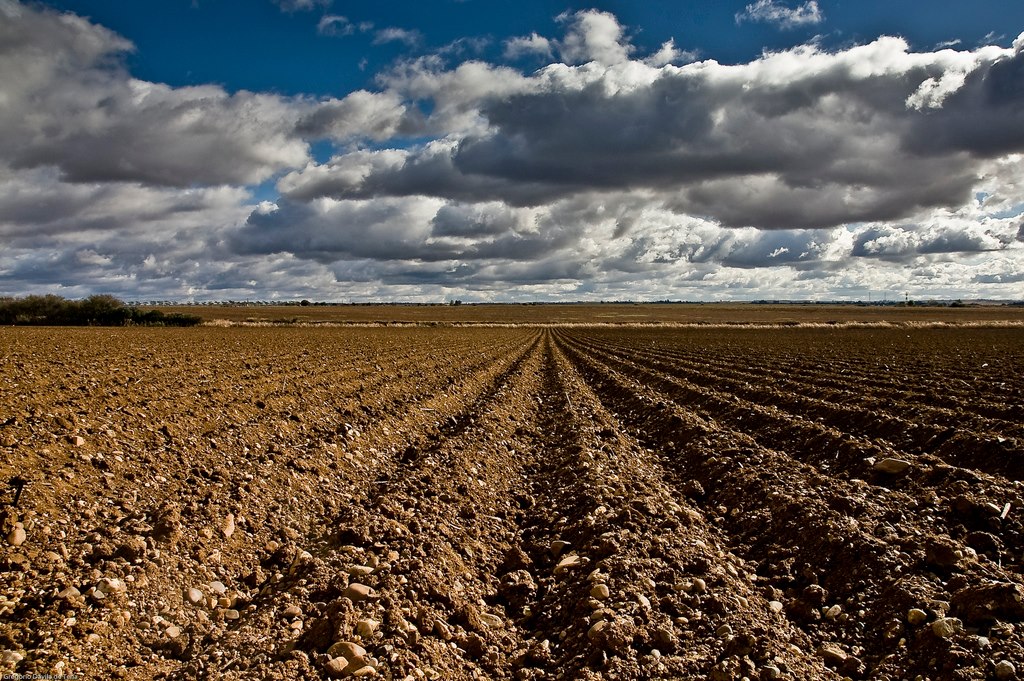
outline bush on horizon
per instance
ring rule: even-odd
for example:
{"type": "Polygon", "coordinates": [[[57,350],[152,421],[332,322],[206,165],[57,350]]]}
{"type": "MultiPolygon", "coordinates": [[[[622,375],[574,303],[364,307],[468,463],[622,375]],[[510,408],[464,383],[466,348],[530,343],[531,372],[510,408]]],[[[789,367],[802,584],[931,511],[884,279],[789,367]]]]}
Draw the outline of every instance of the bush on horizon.
{"type": "Polygon", "coordinates": [[[0,298],[0,325],[71,326],[173,326],[185,327],[198,325],[203,320],[199,316],[174,313],[166,314],[158,310],[143,311],[136,307],[127,305],[112,295],[94,295],[81,300],[69,300],[57,295],[42,295],[31,295],[21,298],[0,298]]]}

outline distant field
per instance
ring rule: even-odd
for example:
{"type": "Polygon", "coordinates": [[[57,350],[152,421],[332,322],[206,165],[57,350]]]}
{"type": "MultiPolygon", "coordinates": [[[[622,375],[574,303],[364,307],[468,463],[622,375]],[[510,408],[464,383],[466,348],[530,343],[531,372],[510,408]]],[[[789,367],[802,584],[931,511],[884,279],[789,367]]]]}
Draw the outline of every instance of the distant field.
{"type": "Polygon", "coordinates": [[[206,321],[223,320],[235,323],[360,324],[424,324],[435,323],[458,324],[501,323],[526,324],[695,324],[884,323],[1024,323],[1024,307],[996,305],[957,307],[891,307],[840,305],[770,305],[729,303],[725,304],[627,304],[449,305],[235,306],[175,306],[158,308],[167,313],[177,312],[199,315],[206,321]]]}

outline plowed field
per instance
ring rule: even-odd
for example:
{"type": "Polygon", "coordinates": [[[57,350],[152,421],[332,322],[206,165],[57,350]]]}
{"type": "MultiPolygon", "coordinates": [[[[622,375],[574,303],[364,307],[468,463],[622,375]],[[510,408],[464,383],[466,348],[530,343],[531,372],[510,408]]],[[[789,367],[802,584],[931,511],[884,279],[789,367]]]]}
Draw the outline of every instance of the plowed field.
{"type": "Polygon", "coordinates": [[[13,480],[0,505],[0,647],[4,672],[107,678],[313,679],[375,676],[390,679],[1013,679],[1024,666],[1024,336],[1021,328],[206,328],[191,329],[1,329],[0,341],[0,481],[13,480]]]}

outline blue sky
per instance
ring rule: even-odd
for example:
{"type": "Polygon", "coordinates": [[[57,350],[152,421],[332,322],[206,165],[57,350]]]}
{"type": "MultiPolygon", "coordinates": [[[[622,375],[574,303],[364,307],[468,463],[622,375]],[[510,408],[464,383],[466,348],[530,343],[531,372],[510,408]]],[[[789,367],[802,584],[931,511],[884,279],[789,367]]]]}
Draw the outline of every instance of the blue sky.
{"type": "Polygon", "coordinates": [[[1024,298],[1024,2],[879,2],[758,0],[734,3],[461,1],[367,3],[335,0],[0,2],[0,190],[0,295],[52,292],[75,297],[101,292],[134,299],[478,300],[860,298],[875,297],[1024,298]]]}
{"type": "MultiPolygon", "coordinates": [[[[282,93],[340,96],[353,89],[372,87],[376,72],[404,54],[432,52],[460,40],[486,40],[479,53],[467,45],[465,56],[499,59],[503,39],[535,32],[545,36],[558,34],[558,15],[594,8],[614,14],[628,28],[638,50],[652,51],[671,38],[681,48],[724,63],[742,63],[756,58],[762,51],[784,49],[821,36],[823,44],[834,47],[854,42],[867,42],[881,35],[902,35],[916,51],[956,40],[967,48],[993,41],[1008,46],[1024,24],[1024,3],[990,0],[971,2],[871,1],[819,2],[824,21],[782,30],[771,22],[735,21],[749,3],[660,0],[578,3],[546,1],[460,0],[311,3],[309,8],[284,12],[270,0],[247,0],[244,4],[222,0],[151,0],[143,3],[118,0],[74,0],[49,4],[85,16],[131,39],[138,50],[127,59],[136,77],[176,85],[219,83],[230,89],[268,90],[282,93]],[[342,36],[317,34],[317,25],[324,16],[345,16],[352,24],[373,23],[374,29],[342,36]],[[423,41],[412,48],[401,42],[374,44],[377,30],[392,27],[421,33],[423,41]]],[[[523,66],[540,66],[540,60],[524,60],[523,66]]]]}

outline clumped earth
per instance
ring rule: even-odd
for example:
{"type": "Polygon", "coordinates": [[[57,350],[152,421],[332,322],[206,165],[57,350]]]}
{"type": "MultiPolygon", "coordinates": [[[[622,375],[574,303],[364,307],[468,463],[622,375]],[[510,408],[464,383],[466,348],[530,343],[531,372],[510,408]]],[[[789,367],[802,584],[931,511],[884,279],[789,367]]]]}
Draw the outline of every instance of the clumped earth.
{"type": "Polygon", "coordinates": [[[1024,483],[1024,332],[1019,329],[775,329],[445,328],[386,329],[3,329],[0,341],[0,481],[12,481],[0,499],[0,644],[2,672],[126,679],[306,679],[379,677],[389,679],[1013,679],[1024,675],[1024,483]]]}

